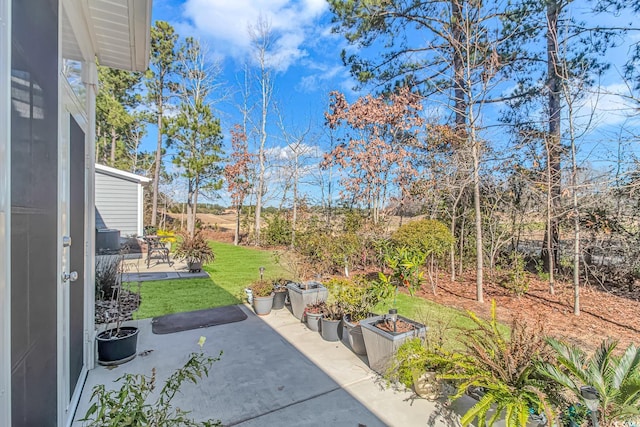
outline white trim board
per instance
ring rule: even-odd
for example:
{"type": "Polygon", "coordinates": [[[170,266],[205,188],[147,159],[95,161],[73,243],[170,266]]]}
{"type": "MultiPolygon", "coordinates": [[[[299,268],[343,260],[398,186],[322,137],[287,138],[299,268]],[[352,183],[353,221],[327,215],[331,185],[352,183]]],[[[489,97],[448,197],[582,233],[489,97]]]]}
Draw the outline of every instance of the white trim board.
{"type": "Polygon", "coordinates": [[[11,228],[11,66],[11,0],[0,0],[0,425],[11,426],[11,321],[11,256],[10,252],[11,228]]]}
{"type": "Polygon", "coordinates": [[[115,177],[138,183],[148,183],[152,181],[151,179],[143,176],[137,175],[132,173],[96,163],[95,168],[96,172],[115,177]]]}

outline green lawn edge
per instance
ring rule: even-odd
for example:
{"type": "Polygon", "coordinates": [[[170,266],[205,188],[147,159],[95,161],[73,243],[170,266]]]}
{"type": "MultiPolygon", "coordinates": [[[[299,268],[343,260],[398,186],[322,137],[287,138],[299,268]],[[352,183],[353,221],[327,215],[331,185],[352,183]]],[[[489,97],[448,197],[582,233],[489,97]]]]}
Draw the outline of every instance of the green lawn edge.
{"type": "MultiPolygon", "coordinates": [[[[245,295],[244,289],[259,277],[259,268],[264,267],[264,278],[271,279],[289,276],[286,270],[276,262],[272,251],[264,250],[214,241],[209,241],[217,257],[215,261],[204,266],[211,278],[184,279],[151,281],[143,282],[141,288],[141,305],[134,315],[134,320],[160,316],[168,314],[239,304],[243,303],[245,295]]],[[[473,328],[475,324],[465,311],[449,307],[415,296],[399,293],[395,301],[385,301],[375,306],[375,312],[381,314],[387,313],[390,308],[397,308],[399,314],[424,324],[429,328],[428,334],[432,336],[443,336],[448,343],[462,330],[473,328]]],[[[504,326],[505,331],[509,330],[504,326]]]]}
{"type": "Polygon", "coordinates": [[[160,316],[173,313],[193,311],[243,303],[244,289],[254,281],[260,279],[259,268],[264,267],[264,278],[271,279],[287,276],[287,272],[275,261],[272,251],[267,251],[215,241],[208,241],[216,256],[214,262],[205,265],[203,269],[209,273],[210,278],[145,281],[141,287],[141,303],[139,308],[134,314],[134,319],[141,319],[160,316]]]}

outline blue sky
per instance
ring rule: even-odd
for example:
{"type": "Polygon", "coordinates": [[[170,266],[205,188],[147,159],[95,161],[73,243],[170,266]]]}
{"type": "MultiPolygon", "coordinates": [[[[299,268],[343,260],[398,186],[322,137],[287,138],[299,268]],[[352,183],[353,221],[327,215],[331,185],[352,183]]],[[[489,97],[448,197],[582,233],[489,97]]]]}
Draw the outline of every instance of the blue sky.
{"type": "MultiPolygon", "coordinates": [[[[347,69],[342,65],[339,54],[344,42],[343,36],[330,33],[330,15],[326,0],[232,0],[154,0],[152,20],[165,20],[171,23],[182,37],[193,36],[206,46],[212,59],[221,62],[223,72],[220,77],[232,95],[239,90],[243,66],[251,57],[250,39],[248,27],[255,24],[261,15],[267,20],[277,37],[274,49],[277,53],[274,59],[276,71],[274,100],[287,123],[305,123],[311,119],[322,124],[322,114],[326,108],[329,91],[334,89],[349,91],[353,85],[347,69]]],[[[238,118],[232,102],[226,101],[215,105],[228,127],[238,118]]]]}
{"type": "MultiPolygon", "coordinates": [[[[343,36],[331,32],[331,16],[326,0],[153,0],[153,20],[165,20],[171,23],[182,37],[193,36],[205,45],[212,60],[219,61],[222,71],[219,80],[224,86],[227,99],[215,105],[226,135],[225,140],[229,144],[228,131],[240,118],[237,108],[232,100],[239,92],[243,64],[250,60],[250,38],[248,28],[262,17],[268,21],[277,38],[274,61],[276,70],[274,100],[286,126],[294,133],[311,126],[312,130],[308,138],[308,144],[326,147],[327,136],[322,127],[330,90],[339,90],[355,96],[350,92],[355,83],[341,62],[340,51],[348,46],[343,36]]],[[[591,111],[596,111],[595,119],[588,134],[584,136],[585,152],[590,155],[590,162],[595,165],[617,148],[611,142],[617,138],[622,124],[629,125],[631,129],[638,129],[638,115],[630,119],[635,107],[612,93],[628,92],[628,88],[620,79],[620,69],[629,44],[638,40],[638,33],[629,36],[622,47],[610,51],[607,56],[615,65],[600,83],[602,93],[585,96],[578,115],[589,118],[591,111]]],[[[282,147],[286,144],[276,124],[277,118],[272,113],[270,131],[269,147],[282,147]]],[[[580,19],[586,10],[584,1],[579,0],[573,3],[572,13],[580,19]]],[[[485,110],[485,122],[493,121],[499,109],[496,104],[485,110]]],[[[142,148],[148,150],[155,150],[155,134],[150,128],[150,134],[142,148]]],[[[622,23],[630,18],[622,16],[615,18],[606,17],[608,23],[622,23]]],[[[504,138],[504,129],[496,129],[501,135],[485,135],[488,139],[504,138]]],[[[603,17],[597,17],[599,23],[605,22],[603,17]]],[[[274,148],[282,150],[281,155],[286,156],[284,148],[274,148]]],[[[586,20],[594,20],[589,15],[586,20]]]]}
{"type": "MultiPolygon", "coordinates": [[[[354,82],[340,60],[340,52],[346,44],[342,36],[331,32],[331,17],[326,0],[153,0],[152,21],[167,20],[181,37],[194,36],[204,45],[212,61],[218,61],[222,70],[219,81],[224,85],[217,97],[226,97],[223,101],[214,104],[217,114],[221,118],[226,145],[230,143],[229,129],[241,120],[238,106],[244,64],[251,60],[249,26],[254,25],[262,17],[269,23],[275,36],[273,64],[275,69],[274,93],[270,121],[268,146],[275,150],[274,156],[287,157],[286,143],[279,129],[276,108],[291,134],[299,134],[310,128],[305,142],[310,146],[324,146],[323,113],[327,107],[329,91],[334,90],[350,92],[354,82]]],[[[155,129],[149,128],[149,134],[143,143],[142,150],[155,150],[155,129]]],[[[312,192],[317,199],[317,192],[309,182],[317,179],[309,176],[301,191],[312,192]]],[[[277,205],[282,195],[277,193],[269,194],[268,203],[277,205]]],[[[315,160],[307,158],[307,163],[317,165],[321,151],[315,150],[315,160]]],[[[225,198],[223,190],[220,195],[224,204],[225,198]]],[[[271,181],[278,179],[272,175],[271,181]]]]}

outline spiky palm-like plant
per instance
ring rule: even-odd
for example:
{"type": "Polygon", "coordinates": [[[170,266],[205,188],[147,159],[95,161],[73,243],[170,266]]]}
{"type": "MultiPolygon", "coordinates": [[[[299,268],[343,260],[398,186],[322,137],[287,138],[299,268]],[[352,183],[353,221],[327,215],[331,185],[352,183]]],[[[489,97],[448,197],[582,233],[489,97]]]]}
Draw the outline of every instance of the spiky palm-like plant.
{"type": "Polygon", "coordinates": [[[592,386],[597,390],[599,402],[598,418],[602,427],[614,426],[617,422],[640,421],[640,349],[631,344],[620,357],[614,354],[618,342],[613,340],[604,340],[599,347],[590,357],[582,350],[574,346],[550,337],[547,341],[556,352],[557,365],[546,363],[541,366],[540,372],[547,377],[555,381],[573,394],[576,401],[582,401],[581,386],[592,386]]]}

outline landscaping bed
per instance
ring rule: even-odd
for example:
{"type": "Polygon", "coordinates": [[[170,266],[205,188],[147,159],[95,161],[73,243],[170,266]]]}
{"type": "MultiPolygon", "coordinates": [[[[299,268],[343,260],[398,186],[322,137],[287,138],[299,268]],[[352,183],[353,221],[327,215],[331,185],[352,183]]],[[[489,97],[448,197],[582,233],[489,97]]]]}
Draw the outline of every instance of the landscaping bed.
{"type": "Polygon", "coordinates": [[[426,286],[417,291],[417,295],[430,301],[459,309],[470,310],[486,318],[490,315],[491,300],[496,299],[498,320],[508,324],[513,315],[529,321],[542,321],[548,334],[565,339],[586,349],[593,349],[600,344],[604,337],[619,339],[621,349],[632,343],[638,343],[640,331],[640,290],[622,296],[591,286],[581,286],[581,316],[573,316],[573,288],[571,284],[557,282],[554,296],[549,293],[548,283],[532,277],[528,291],[522,296],[518,298],[501,286],[487,282],[484,285],[484,305],[476,302],[475,276],[468,274],[458,281],[452,283],[447,277],[440,277],[436,295],[426,286]]]}

